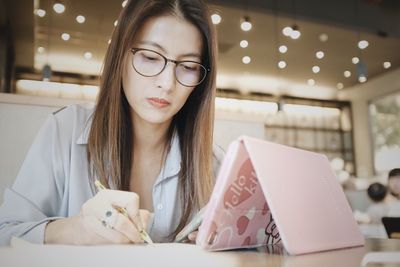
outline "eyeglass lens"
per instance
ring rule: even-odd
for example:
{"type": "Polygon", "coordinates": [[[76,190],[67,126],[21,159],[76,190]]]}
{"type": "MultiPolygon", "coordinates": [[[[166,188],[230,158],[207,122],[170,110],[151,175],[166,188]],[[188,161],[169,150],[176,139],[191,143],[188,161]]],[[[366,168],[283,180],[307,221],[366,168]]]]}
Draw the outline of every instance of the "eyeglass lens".
{"type": "MultiPolygon", "coordinates": [[[[166,58],[156,52],[148,50],[136,50],[133,54],[133,66],[136,71],[140,74],[148,77],[155,76],[161,73],[164,69],[167,62],[166,58]]],[[[186,86],[193,86],[197,85],[202,82],[206,75],[206,71],[205,67],[198,63],[189,61],[183,61],[176,64],[175,75],[178,82],[186,86]]]]}

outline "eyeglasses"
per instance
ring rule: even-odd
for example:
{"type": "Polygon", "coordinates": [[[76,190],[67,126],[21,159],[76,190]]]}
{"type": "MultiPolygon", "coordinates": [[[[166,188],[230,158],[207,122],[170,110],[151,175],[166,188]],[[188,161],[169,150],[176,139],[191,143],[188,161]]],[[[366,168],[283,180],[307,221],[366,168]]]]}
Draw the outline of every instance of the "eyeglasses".
{"type": "Polygon", "coordinates": [[[172,62],[176,65],[175,72],[175,77],[180,84],[184,86],[191,87],[198,85],[204,80],[209,70],[201,64],[197,62],[193,61],[180,61],[169,59],[157,52],[152,50],[141,48],[133,48],[130,50],[133,54],[132,61],[132,65],[136,72],[141,75],[147,77],[151,77],[159,75],[165,68],[168,62],[172,62]]]}

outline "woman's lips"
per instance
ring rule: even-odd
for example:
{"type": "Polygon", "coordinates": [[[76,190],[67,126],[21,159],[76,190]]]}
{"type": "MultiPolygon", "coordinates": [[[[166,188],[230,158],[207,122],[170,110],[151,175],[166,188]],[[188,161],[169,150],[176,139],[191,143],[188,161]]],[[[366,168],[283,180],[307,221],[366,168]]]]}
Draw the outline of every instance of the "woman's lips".
{"type": "Polygon", "coordinates": [[[154,107],[159,108],[163,108],[169,105],[170,105],[170,101],[169,103],[167,100],[160,98],[147,98],[148,103],[154,107]]]}

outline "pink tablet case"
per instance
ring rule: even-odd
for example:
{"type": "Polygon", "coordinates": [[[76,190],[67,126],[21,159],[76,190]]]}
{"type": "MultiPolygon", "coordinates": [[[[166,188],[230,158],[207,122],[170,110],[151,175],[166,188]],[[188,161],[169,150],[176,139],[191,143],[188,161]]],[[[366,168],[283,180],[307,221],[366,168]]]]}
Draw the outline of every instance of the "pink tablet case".
{"type": "Polygon", "coordinates": [[[241,137],[230,145],[222,165],[197,238],[197,244],[208,250],[221,250],[262,246],[268,244],[277,244],[281,243],[290,254],[299,254],[339,248],[363,245],[364,239],[359,230],[343,192],[334,175],[326,156],[249,137],[241,137]]]}

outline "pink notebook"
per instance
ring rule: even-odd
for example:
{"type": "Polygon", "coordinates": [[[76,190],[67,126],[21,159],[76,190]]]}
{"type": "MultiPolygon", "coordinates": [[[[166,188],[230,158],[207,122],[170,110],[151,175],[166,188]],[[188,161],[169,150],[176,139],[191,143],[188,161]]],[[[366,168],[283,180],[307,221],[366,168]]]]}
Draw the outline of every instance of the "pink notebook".
{"type": "Polygon", "coordinates": [[[197,244],[208,250],[220,250],[255,247],[270,244],[281,244],[289,254],[298,254],[363,245],[364,240],[353,217],[351,209],[337,180],[331,169],[328,159],[324,155],[268,142],[253,138],[243,136],[230,144],[225,158],[223,162],[197,237],[197,244]]]}

